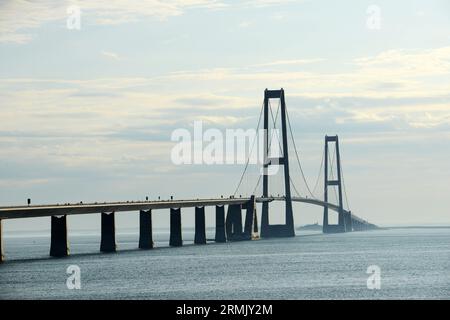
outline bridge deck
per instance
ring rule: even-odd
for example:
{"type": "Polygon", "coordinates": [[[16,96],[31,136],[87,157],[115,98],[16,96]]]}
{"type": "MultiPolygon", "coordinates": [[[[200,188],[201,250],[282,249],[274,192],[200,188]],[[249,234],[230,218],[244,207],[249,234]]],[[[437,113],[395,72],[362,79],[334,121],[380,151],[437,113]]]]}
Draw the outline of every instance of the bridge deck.
{"type": "MultiPolygon", "coordinates": [[[[0,219],[13,219],[41,217],[69,215],[88,214],[107,212],[124,212],[157,209],[184,208],[192,207],[217,206],[236,204],[242,204],[248,202],[251,198],[220,198],[218,199],[173,200],[129,202],[93,203],[40,205],[28,206],[22,206],[0,207],[0,219]]],[[[326,203],[317,199],[298,197],[293,197],[291,201],[306,203],[324,207],[326,206],[331,210],[338,212],[339,208],[336,204],[326,203]]],[[[285,197],[271,197],[267,198],[257,197],[256,202],[284,201],[285,197]]],[[[352,218],[363,223],[368,222],[352,214],[352,218]]],[[[345,209],[344,213],[349,213],[345,209]]]]}
{"type": "Polygon", "coordinates": [[[208,199],[155,201],[98,203],[76,204],[65,204],[28,206],[12,207],[0,207],[0,219],[13,219],[52,216],[102,213],[135,211],[155,209],[164,209],[177,208],[196,207],[237,204],[242,204],[250,200],[250,198],[222,198],[220,199],[208,199]]]}

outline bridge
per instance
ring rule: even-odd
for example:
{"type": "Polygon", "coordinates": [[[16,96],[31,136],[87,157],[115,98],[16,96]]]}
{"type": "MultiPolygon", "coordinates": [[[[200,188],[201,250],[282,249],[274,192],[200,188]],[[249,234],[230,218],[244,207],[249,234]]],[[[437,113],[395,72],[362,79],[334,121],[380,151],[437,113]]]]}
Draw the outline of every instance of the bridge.
{"type": "Polygon", "coordinates": [[[316,189],[323,168],[323,199],[319,199],[310,188],[305,178],[293,136],[283,90],[266,90],[257,127],[259,129],[262,115],[264,115],[264,152],[263,173],[259,175],[257,183],[249,197],[235,197],[245,179],[249,165],[249,156],[234,195],[211,199],[202,199],[141,201],[40,205],[0,207],[0,263],[4,260],[2,241],[2,220],[44,217],[51,217],[51,234],[50,257],[64,257],[69,255],[67,215],[101,214],[101,235],[100,252],[113,252],[117,250],[115,235],[115,212],[140,212],[139,249],[152,249],[154,245],[152,231],[152,211],[165,209],[170,210],[170,236],[169,245],[173,247],[183,246],[181,208],[195,208],[195,244],[206,244],[205,207],[215,206],[215,242],[254,240],[261,238],[288,237],[295,237],[292,203],[297,202],[323,207],[323,233],[335,233],[372,230],[378,227],[355,215],[348,209],[344,209],[343,193],[347,199],[341,164],[338,136],[326,136],[324,152],[315,189],[316,189]],[[289,129],[297,161],[302,177],[310,196],[301,196],[290,173],[287,129],[289,129]],[[275,196],[269,193],[269,178],[273,178],[269,171],[272,166],[283,167],[284,194],[275,196]],[[285,224],[269,224],[269,210],[271,202],[283,202],[285,206],[285,224]],[[269,132],[275,128],[281,110],[281,141],[278,141],[282,155],[272,156],[271,151],[272,141],[269,141],[269,132]],[[329,210],[336,212],[338,216],[337,224],[329,224],[329,210]],[[270,102],[273,98],[279,101],[275,118],[270,102]],[[262,205],[261,223],[258,225],[257,212],[257,202],[262,205]],[[334,190],[337,203],[329,202],[330,188],[334,190]],[[261,197],[255,195],[262,178],[263,182],[261,197]],[[333,157],[330,157],[330,143],[335,145],[333,157]],[[297,195],[292,196],[291,185],[297,195]],[[269,112],[272,122],[269,127],[269,112]],[[336,162],[336,170],[332,169],[336,162]],[[243,210],[245,216],[243,221],[243,210]]]}

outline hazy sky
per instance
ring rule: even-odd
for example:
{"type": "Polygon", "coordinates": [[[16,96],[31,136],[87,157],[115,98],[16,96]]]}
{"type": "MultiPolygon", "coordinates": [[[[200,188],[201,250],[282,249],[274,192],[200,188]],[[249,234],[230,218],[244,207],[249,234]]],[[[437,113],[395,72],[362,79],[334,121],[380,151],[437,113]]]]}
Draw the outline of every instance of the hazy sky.
{"type": "MultiPolygon", "coordinates": [[[[232,194],[241,174],[242,166],[174,166],[170,160],[171,134],[175,128],[191,128],[194,120],[202,120],[211,128],[256,128],[264,88],[284,88],[297,144],[308,181],[314,184],[320,164],[325,134],[339,134],[347,191],[352,212],[377,224],[450,223],[450,210],[448,205],[450,169],[450,1],[372,1],[206,0],[42,1],[2,1],[0,7],[0,205],[24,204],[29,196],[34,203],[123,200],[164,197],[198,198],[232,194]],[[77,4],[81,10],[80,30],[67,28],[68,8],[77,4]]],[[[295,205],[296,225],[322,220],[322,209],[305,205],[295,205]]],[[[30,221],[7,221],[4,228],[29,228],[40,225],[49,227],[47,218],[30,221]]],[[[98,227],[99,216],[70,218],[77,227],[98,227]]],[[[118,218],[122,226],[137,226],[135,214],[118,218]]],[[[190,214],[185,224],[193,224],[190,214]]],[[[303,184],[296,176],[297,185],[303,184]]]]}

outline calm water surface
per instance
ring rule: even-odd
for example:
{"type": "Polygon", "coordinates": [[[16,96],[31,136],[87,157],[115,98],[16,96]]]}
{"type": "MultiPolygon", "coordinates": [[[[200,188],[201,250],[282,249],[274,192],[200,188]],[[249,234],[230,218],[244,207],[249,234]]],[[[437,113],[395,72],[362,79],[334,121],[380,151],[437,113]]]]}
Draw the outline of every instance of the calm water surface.
{"type": "MultiPolygon", "coordinates": [[[[0,299],[244,299],[450,299],[450,229],[392,229],[331,235],[299,233],[296,238],[216,244],[212,242],[205,246],[192,245],[193,234],[189,231],[183,234],[186,246],[179,248],[168,248],[168,233],[162,229],[154,234],[158,248],[148,251],[136,250],[138,235],[134,232],[118,234],[117,239],[120,252],[113,254],[98,254],[100,235],[87,232],[70,235],[71,256],[63,259],[48,259],[49,235],[31,234],[15,236],[4,235],[6,262],[0,266],[0,299]],[[66,284],[66,270],[69,265],[78,265],[81,270],[81,290],[68,290],[66,284]],[[381,267],[381,290],[371,290],[367,288],[367,268],[372,265],[381,267]]],[[[209,230],[208,236],[212,238],[214,230],[209,230]]]]}

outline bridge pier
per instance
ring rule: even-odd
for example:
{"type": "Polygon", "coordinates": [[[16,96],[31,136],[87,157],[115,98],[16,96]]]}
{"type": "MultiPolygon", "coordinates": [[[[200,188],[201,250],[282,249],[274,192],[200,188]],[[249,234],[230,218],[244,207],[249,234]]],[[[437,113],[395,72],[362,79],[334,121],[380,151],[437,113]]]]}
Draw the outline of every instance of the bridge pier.
{"type": "Polygon", "coordinates": [[[226,219],[226,234],[228,241],[236,241],[243,240],[243,234],[242,217],[241,204],[229,204],[226,219]]]}
{"type": "Polygon", "coordinates": [[[225,225],[225,207],[223,206],[216,206],[216,223],[215,238],[215,242],[222,243],[226,242],[225,225]]]}
{"type": "Polygon", "coordinates": [[[256,209],[256,205],[255,196],[251,196],[250,200],[246,205],[246,215],[244,229],[245,238],[247,238],[247,240],[258,239],[259,237],[259,233],[257,220],[256,209]]]}
{"type": "Polygon", "coordinates": [[[178,247],[182,246],[182,236],[181,215],[181,210],[180,208],[176,209],[171,208],[170,211],[170,238],[169,245],[174,247],[178,247]]]}
{"type": "Polygon", "coordinates": [[[343,210],[343,208],[342,207],[339,211],[338,216],[338,222],[339,232],[346,232],[346,225],[347,227],[346,219],[346,215],[343,210]]]}
{"type": "Polygon", "coordinates": [[[3,249],[2,232],[2,221],[0,218],[0,262],[1,264],[4,260],[3,249]]]}
{"type": "Polygon", "coordinates": [[[145,211],[141,210],[140,213],[140,228],[139,245],[139,249],[152,249],[154,244],[153,245],[152,230],[152,212],[151,210],[145,211]]]}
{"type": "Polygon", "coordinates": [[[329,224],[328,215],[328,207],[325,206],[324,208],[323,229],[323,233],[341,233],[346,232],[346,230],[345,213],[342,211],[338,212],[338,224],[329,224]]]}
{"type": "Polygon", "coordinates": [[[353,223],[351,215],[351,212],[346,212],[348,213],[344,213],[345,219],[345,231],[348,232],[352,232],[353,230],[353,223]]]}
{"type": "Polygon", "coordinates": [[[60,217],[56,216],[51,216],[51,236],[50,257],[65,257],[69,255],[67,232],[67,216],[65,215],[60,217]]]}
{"type": "Polygon", "coordinates": [[[108,253],[109,252],[116,252],[115,228],[115,213],[114,212],[110,213],[101,213],[101,240],[100,251],[108,253]]]}
{"type": "Polygon", "coordinates": [[[196,207],[195,210],[195,236],[194,243],[197,244],[206,244],[206,232],[205,227],[206,229],[205,222],[205,207],[196,207]]]}
{"type": "Polygon", "coordinates": [[[330,233],[329,227],[328,214],[328,209],[325,205],[324,207],[323,223],[322,225],[323,229],[323,233],[330,233]]]}
{"type": "Polygon", "coordinates": [[[239,241],[250,240],[259,238],[257,222],[256,211],[256,205],[255,198],[253,195],[250,200],[246,204],[229,205],[226,220],[226,236],[229,241],[239,241]],[[242,223],[242,210],[244,207],[246,209],[245,222],[243,227],[242,223]]]}

